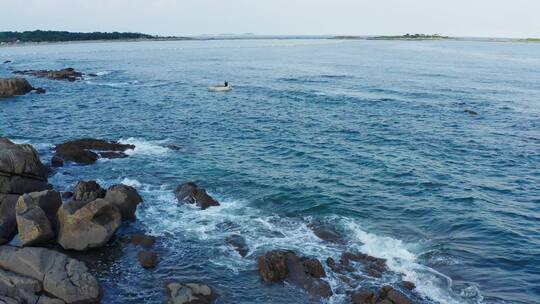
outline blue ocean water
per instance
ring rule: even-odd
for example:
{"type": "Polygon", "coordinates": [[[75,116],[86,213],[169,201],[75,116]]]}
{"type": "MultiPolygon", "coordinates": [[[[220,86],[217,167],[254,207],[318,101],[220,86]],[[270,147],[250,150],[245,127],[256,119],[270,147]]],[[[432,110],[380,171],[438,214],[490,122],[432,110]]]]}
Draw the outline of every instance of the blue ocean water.
{"type": "MultiPolygon", "coordinates": [[[[13,60],[12,65],[0,65],[0,77],[11,75],[8,69],[52,69],[70,67],[98,75],[75,83],[28,77],[33,85],[47,88],[47,94],[21,96],[0,101],[0,135],[36,146],[45,162],[49,162],[53,144],[88,136],[136,144],[127,159],[101,160],[94,166],[64,166],[50,181],[60,190],[71,190],[78,180],[96,179],[105,187],[121,182],[137,187],[145,201],[138,211],[138,222],[122,227],[121,235],[140,230],[157,236],[161,263],[155,270],[143,270],[137,265],[135,249],[125,244],[105,253],[96,252],[100,262],[94,264],[105,291],[104,303],[163,303],[166,280],[195,281],[212,285],[220,293],[220,303],[318,303],[294,287],[262,284],[256,270],[256,257],[267,250],[285,248],[322,259],[339,257],[345,249],[356,249],[387,260],[392,273],[365,283],[369,285],[396,284],[403,277],[417,284],[416,301],[423,303],[540,303],[540,48],[539,44],[438,41],[255,40],[251,41],[215,41],[87,43],[0,48],[0,58],[13,60]],[[203,211],[176,203],[172,192],[177,184],[194,180],[222,202],[222,206],[203,211]],[[332,223],[346,236],[347,244],[333,244],[318,239],[309,227],[314,222],[332,223]],[[243,259],[223,241],[231,232],[245,236],[251,253],[243,259]],[[226,80],[232,83],[234,91],[226,94],[207,93],[206,86],[226,80]],[[165,147],[170,144],[182,146],[179,152],[165,147]],[[463,112],[469,108],[479,115],[463,112]]],[[[335,294],[329,303],[348,303],[344,284],[331,274],[330,281],[335,294]]]]}

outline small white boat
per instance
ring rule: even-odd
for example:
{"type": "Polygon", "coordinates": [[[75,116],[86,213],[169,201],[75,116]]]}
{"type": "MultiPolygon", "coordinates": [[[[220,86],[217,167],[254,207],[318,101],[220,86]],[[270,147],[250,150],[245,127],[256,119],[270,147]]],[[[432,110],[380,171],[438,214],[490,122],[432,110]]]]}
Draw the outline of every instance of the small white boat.
{"type": "Polygon", "coordinates": [[[209,92],[227,92],[232,90],[232,86],[228,83],[225,83],[225,85],[223,85],[209,86],[208,89],[209,92]]]}

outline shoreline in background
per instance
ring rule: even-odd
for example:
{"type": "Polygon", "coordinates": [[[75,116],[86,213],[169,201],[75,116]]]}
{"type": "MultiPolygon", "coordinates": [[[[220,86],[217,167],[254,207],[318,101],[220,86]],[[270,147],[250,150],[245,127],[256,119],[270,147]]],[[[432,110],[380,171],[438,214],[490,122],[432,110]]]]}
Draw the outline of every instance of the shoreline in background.
{"type": "Polygon", "coordinates": [[[345,36],[319,35],[228,35],[218,35],[214,36],[208,35],[203,36],[166,37],[164,37],[128,39],[116,39],[84,40],[54,41],[32,42],[0,42],[0,47],[15,47],[20,46],[62,44],[87,43],[127,42],[141,42],[164,41],[212,41],[235,40],[303,40],[307,39],[316,40],[352,40],[405,41],[464,41],[487,42],[509,42],[532,43],[540,43],[540,38],[517,38],[473,37],[457,37],[439,36],[435,35],[431,36],[345,36]]]}

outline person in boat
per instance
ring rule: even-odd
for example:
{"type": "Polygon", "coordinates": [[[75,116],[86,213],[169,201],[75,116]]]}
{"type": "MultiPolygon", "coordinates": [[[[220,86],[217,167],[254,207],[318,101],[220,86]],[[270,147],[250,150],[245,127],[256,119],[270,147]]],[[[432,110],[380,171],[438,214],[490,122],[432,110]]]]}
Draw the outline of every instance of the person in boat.
{"type": "Polygon", "coordinates": [[[229,85],[228,81],[225,81],[224,83],[224,87],[228,87],[229,85]]]}

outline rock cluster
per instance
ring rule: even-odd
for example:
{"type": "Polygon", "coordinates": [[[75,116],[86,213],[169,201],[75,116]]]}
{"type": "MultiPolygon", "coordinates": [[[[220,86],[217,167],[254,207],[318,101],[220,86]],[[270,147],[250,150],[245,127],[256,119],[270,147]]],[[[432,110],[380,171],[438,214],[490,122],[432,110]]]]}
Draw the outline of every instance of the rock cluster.
{"type": "Polygon", "coordinates": [[[9,246],[0,246],[0,294],[7,298],[7,303],[43,303],[55,304],[68,303],[98,303],[101,297],[101,293],[98,281],[93,275],[89,273],[87,268],[83,263],[68,257],[62,253],[42,248],[29,247],[25,248],[17,248],[9,246]]]}
{"type": "Polygon", "coordinates": [[[217,297],[216,293],[208,286],[203,284],[189,283],[185,284],[173,282],[166,285],[167,292],[169,297],[168,304],[209,304],[214,302],[217,297]]]}
{"type": "Polygon", "coordinates": [[[38,191],[42,191],[51,188],[47,181],[48,173],[47,168],[42,164],[36,151],[31,145],[23,144],[16,144],[5,138],[0,138],[0,244],[4,244],[10,241],[17,234],[16,215],[16,206],[20,195],[27,193],[38,191]]]}
{"type": "Polygon", "coordinates": [[[123,158],[128,156],[124,152],[129,149],[134,149],[135,145],[123,144],[98,139],[86,138],[66,142],[55,146],[56,153],[54,157],[55,165],[60,166],[66,161],[74,162],[81,165],[87,165],[95,163],[99,157],[106,158],[123,158]]]}
{"type": "Polygon", "coordinates": [[[370,289],[365,288],[358,291],[351,295],[351,302],[354,304],[410,304],[414,303],[401,292],[397,290],[390,286],[386,285],[381,288],[378,292],[375,292],[370,289]]]}
{"type": "Polygon", "coordinates": [[[74,81],[82,79],[84,75],[83,73],[77,71],[72,68],[67,68],[59,70],[28,70],[14,71],[13,74],[28,75],[45,78],[56,80],[63,80],[74,81]]]}
{"type": "Polygon", "coordinates": [[[326,274],[319,260],[304,257],[300,257],[292,251],[280,250],[275,250],[266,253],[258,258],[257,262],[260,275],[265,282],[274,283],[286,281],[303,289],[310,294],[322,298],[328,298],[333,294],[332,290],[328,282],[324,280],[326,274]]]}

